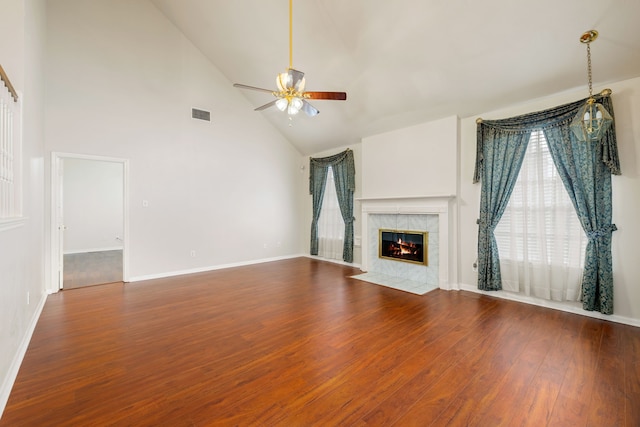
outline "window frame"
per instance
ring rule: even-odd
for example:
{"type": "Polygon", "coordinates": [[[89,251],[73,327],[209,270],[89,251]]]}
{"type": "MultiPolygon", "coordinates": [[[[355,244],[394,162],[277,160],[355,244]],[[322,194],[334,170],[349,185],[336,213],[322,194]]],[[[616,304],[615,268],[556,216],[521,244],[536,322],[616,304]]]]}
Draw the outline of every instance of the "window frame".
{"type": "Polygon", "coordinates": [[[26,219],[23,210],[23,156],[22,119],[23,95],[19,94],[17,101],[8,89],[3,86],[0,92],[0,231],[8,230],[23,225],[26,219]]]}
{"type": "MultiPolygon", "coordinates": [[[[494,233],[500,254],[500,261],[520,263],[526,262],[543,265],[558,265],[571,266],[568,246],[563,247],[563,261],[559,262],[548,253],[545,260],[540,253],[537,259],[525,258],[525,237],[530,231],[523,228],[512,231],[514,227],[510,224],[507,230],[501,230],[501,225],[506,228],[504,220],[512,221],[511,217],[506,217],[504,214],[520,213],[523,217],[526,211],[539,213],[543,209],[549,216],[552,212],[539,204],[533,205],[527,204],[524,196],[521,202],[514,206],[514,202],[518,202],[516,191],[523,177],[522,168],[507,207],[494,233]],[[518,239],[522,246],[514,249],[518,254],[515,258],[511,256],[512,250],[502,251],[508,243],[510,249],[512,239],[518,239]]],[[[565,188],[560,181],[563,193],[566,197],[562,203],[553,203],[555,213],[564,212],[564,226],[572,225],[579,228],[580,232],[584,233],[572,203],[565,188]],[[574,224],[570,216],[575,216],[576,221],[574,224]]],[[[550,153],[545,156],[548,164],[538,166],[550,169],[544,169],[542,180],[528,179],[529,183],[535,182],[536,190],[540,184],[544,183],[546,177],[549,181],[553,180],[553,186],[558,185],[559,178],[557,169],[550,153]]],[[[549,151],[548,143],[542,129],[537,129],[532,131],[523,163],[527,161],[530,152],[533,148],[532,142],[533,138],[538,138],[537,142],[542,151],[549,151]]],[[[545,227],[545,239],[548,248],[555,237],[554,227],[545,227]]],[[[586,247],[586,233],[583,240],[569,239],[568,243],[580,244],[580,252],[584,254],[586,247]]],[[[584,258],[583,254],[580,267],[583,268],[584,258]]],[[[530,248],[527,248],[526,252],[531,253],[530,248]]],[[[558,225],[551,220],[547,224],[552,223],[558,225]]]]}

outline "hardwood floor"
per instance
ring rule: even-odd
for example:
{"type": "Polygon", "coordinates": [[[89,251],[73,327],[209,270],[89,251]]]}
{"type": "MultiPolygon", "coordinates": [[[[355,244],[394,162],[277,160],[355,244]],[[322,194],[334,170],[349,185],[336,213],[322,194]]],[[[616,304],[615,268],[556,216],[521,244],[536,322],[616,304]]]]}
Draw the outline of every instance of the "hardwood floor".
{"type": "Polygon", "coordinates": [[[0,426],[254,426],[640,426],[640,329],[623,325],[466,292],[436,290],[420,296],[348,278],[360,270],[305,258],[289,260],[131,284],[112,284],[64,291],[49,296],[14,386],[0,426]]]}

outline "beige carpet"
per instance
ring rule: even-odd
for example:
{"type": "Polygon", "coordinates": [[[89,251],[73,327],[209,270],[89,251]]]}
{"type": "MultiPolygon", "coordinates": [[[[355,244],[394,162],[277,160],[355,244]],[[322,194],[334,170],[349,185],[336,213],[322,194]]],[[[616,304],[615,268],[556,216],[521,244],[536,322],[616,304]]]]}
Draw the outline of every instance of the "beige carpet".
{"type": "Polygon", "coordinates": [[[71,289],[81,287],[107,283],[118,282],[123,280],[123,265],[122,250],[80,253],[64,255],[64,266],[63,289],[71,289]]]}

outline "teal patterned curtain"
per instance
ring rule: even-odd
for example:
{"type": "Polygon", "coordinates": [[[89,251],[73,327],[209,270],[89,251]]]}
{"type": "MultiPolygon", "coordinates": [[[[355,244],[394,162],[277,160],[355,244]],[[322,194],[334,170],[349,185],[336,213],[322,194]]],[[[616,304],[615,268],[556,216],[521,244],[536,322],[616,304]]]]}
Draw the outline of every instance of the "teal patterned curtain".
{"type": "MultiPolygon", "coordinates": [[[[476,165],[474,182],[482,181],[478,247],[478,289],[493,290],[501,289],[499,260],[493,232],[496,213],[501,215],[500,206],[509,188],[501,189],[500,183],[507,180],[503,176],[513,168],[520,168],[521,163],[515,155],[511,161],[498,157],[508,148],[496,148],[515,140],[517,135],[525,135],[527,140],[532,129],[542,129],[548,142],[553,160],[573,203],[582,225],[589,239],[585,256],[585,266],[582,285],[584,310],[596,310],[606,314],[613,314],[613,281],[611,251],[611,233],[617,229],[611,222],[612,215],[611,174],[621,174],[614,124],[599,142],[579,142],[568,127],[580,107],[585,103],[586,99],[547,110],[502,120],[479,122],[476,165]]],[[[613,117],[613,105],[610,97],[598,95],[596,99],[603,104],[613,117]]]]}
{"type": "MultiPolygon", "coordinates": [[[[605,314],[613,314],[613,280],[611,246],[612,234],[617,228],[612,222],[612,200],[611,173],[620,174],[619,164],[615,161],[611,166],[602,159],[613,156],[617,161],[617,147],[615,143],[615,130],[608,132],[600,143],[580,143],[566,125],[551,127],[544,130],[550,148],[550,152],[563,183],[569,194],[581,224],[588,238],[582,285],[582,301],[584,310],[599,311],[605,314]],[[609,151],[613,147],[613,152],[609,151]]],[[[606,97],[601,101],[613,118],[613,106],[610,98],[606,97]]]]}
{"type": "Polygon", "coordinates": [[[328,167],[314,167],[313,163],[313,159],[311,159],[310,166],[310,193],[312,196],[312,219],[310,245],[310,255],[318,255],[318,222],[322,206],[325,190],[328,171],[328,167]]]}
{"type": "Polygon", "coordinates": [[[507,205],[517,179],[527,147],[531,131],[506,131],[479,125],[478,130],[478,138],[487,142],[483,144],[482,161],[483,168],[481,172],[482,185],[480,206],[478,246],[478,288],[484,290],[502,290],[502,284],[498,248],[494,233],[507,205]]]}
{"type": "Polygon", "coordinates": [[[318,224],[326,183],[328,167],[332,166],[335,182],[337,195],[342,217],[345,223],[345,232],[343,254],[343,261],[348,262],[353,262],[353,239],[354,235],[353,196],[355,189],[355,165],[352,151],[348,149],[343,152],[332,156],[321,158],[310,158],[310,191],[313,201],[313,215],[311,228],[310,251],[311,255],[318,255],[318,224]]]}
{"type": "Polygon", "coordinates": [[[355,178],[353,153],[350,149],[344,161],[335,166],[332,166],[334,175],[335,186],[341,213],[343,219],[345,224],[345,231],[343,255],[344,262],[353,262],[354,229],[353,202],[353,196],[355,189],[355,178]]]}

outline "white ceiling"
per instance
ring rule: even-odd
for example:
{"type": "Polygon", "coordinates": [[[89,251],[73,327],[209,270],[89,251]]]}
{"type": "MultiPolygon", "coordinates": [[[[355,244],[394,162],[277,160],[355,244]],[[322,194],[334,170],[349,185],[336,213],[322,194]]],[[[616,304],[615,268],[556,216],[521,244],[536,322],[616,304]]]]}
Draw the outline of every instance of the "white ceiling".
{"type": "MultiPolygon", "coordinates": [[[[321,112],[317,117],[296,116],[291,127],[287,115],[274,108],[259,112],[305,155],[359,142],[363,137],[452,115],[466,117],[583,86],[587,97],[586,46],[578,42],[582,32],[597,29],[601,35],[591,46],[593,65],[594,92],[598,92],[609,82],[640,76],[640,0],[634,0],[349,0],[293,0],[293,67],[306,73],[307,91],[347,91],[348,101],[312,101],[321,112]]],[[[231,81],[275,90],[275,76],[289,65],[288,0],[151,0],[212,62],[231,81]]],[[[273,100],[269,94],[238,89],[254,108],[273,100]]]]}

